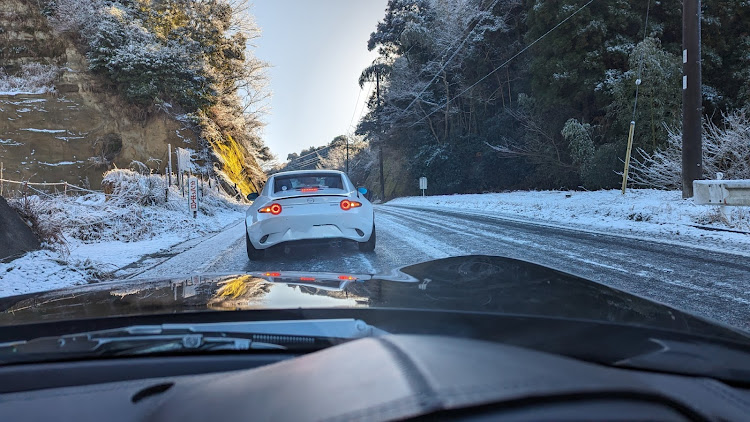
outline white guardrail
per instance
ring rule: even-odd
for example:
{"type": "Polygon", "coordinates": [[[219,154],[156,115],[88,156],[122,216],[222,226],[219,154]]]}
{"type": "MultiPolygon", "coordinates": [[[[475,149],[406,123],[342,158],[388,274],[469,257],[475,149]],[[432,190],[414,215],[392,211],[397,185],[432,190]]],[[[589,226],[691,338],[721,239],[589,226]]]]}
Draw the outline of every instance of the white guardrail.
{"type": "Polygon", "coordinates": [[[720,179],[714,180],[697,180],[693,182],[694,203],[701,205],[740,206],[750,206],[750,180],[724,180],[720,179]]]}

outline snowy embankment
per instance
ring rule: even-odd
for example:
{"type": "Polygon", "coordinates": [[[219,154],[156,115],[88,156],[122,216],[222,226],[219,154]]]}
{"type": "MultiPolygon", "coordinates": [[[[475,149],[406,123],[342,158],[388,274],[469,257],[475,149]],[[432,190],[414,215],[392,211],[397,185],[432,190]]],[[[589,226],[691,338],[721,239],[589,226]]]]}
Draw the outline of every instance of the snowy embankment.
{"type": "Polygon", "coordinates": [[[48,195],[30,196],[27,201],[16,199],[17,204],[32,212],[39,221],[40,230],[52,239],[43,250],[29,253],[22,257],[6,263],[0,263],[0,297],[47,290],[108,279],[118,269],[138,261],[144,256],[166,250],[175,245],[217,231],[243,218],[245,206],[205,185],[205,194],[199,203],[198,217],[194,219],[189,211],[187,199],[176,186],[171,186],[168,202],[165,197],[165,183],[161,176],[143,176],[128,170],[118,170],[108,173],[103,185],[109,184],[112,194],[88,193],[80,196],[48,195]]]}
{"type": "Polygon", "coordinates": [[[397,198],[387,205],[413,206],[503,217],[582,230],[641,237],[669,243],[686,243],[706,247],[714,247],[733,252],[747,252],[750,245],[750,207],[726,207],[727,219],[722,216],[718,206],[695,205],[692,199],[683,200],[679,191],[640,189],[630,189],[623,196],[619,190],[583,192],[546,191],[518,192],[397,198]]]}

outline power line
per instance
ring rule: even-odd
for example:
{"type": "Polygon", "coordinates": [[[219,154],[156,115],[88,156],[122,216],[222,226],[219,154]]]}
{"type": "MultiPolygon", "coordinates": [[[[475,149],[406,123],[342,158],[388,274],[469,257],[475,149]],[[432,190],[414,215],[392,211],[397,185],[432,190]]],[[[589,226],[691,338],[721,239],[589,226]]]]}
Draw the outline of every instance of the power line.
{"type": "Polygon", "coordinates": [[[444,108],[454,100],[472,89],[487,78],[505,66],[517,57],[529,49],[581,11],[596,0],[590,0],[570,15],[561,21],[552,28],[500,65],[467,88],[462,91],[452,98],[447,99],[444,103],[436,108],[416,122],[409,126],[410,128],[417,125],[435,113],[444,108]]]}
{"type": "MultiPolygon", "coordinates": [[[[358,119],[357,121],[361,121],[364,116],[370,111],[369,105],[367,101],[363,104],[363,106],[359,114],[358,119]]],[[[370,97],[372,97],[376,90],[375,84],[371,84],[370,88],[367,95],[368,101],[370,97]]],[[[355,126],[351,129],[356,130],[356,126],[355,126]]]]}
{"type": "Polygon", "coordinates": [[[302,156],[296,158],[295,160],[300,160],[300,159],[317,153],[324,150],[331,148],[332,145],[327,145],[329,146],[322,147],[319,149],[311,152],[302,156]]]}
{"type": "MultiPolygon", "coordinates": [[[[408,110],[435,81],[439,77],[440,73],[444,71],[447,66],[451,61],[458,53],[462,48],[466,42],[469,38],[479,26],[479,22],[478,21],[467,35],[461,42],[451,56],[445,62],[442,66],[435,74],[428,84],[427,83],[422,90],[407,106],[403,111],[404,112],[408,111],[408,110]]],[[[499,0],[495,0],[488,8],[487,10],[491,11],[495,6],[499,0]]]]}
{"type": "MultiPolygon", "coordinates": [[[[362,107],[356,120],[357,122],[361,121],[361,120],[365,113],[367,109],[367,100],[372,94],[374,90],[374,84],[370,84],[365,97],[365,101],[362,103],[362,107]]],[[[348,129],[348,133],[352,135],[356,127],[354,124],[354,120],[352,120],[348,129]]]]}
{"type": "Polygon", "coordinates": [[[355,115],[356,115],[358,107],[359,107],[359,103],[363,89],[362,87],[358,92],[357,100],[356,100],[353,111],[348,128],[349,129],[352,127],[355,115]]]}

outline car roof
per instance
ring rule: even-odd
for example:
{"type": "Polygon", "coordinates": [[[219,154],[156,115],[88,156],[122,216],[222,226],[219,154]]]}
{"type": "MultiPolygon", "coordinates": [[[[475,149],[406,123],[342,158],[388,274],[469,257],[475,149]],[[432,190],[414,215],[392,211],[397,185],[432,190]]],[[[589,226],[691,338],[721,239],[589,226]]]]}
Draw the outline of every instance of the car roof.
{"type": "Polygon", "coordinates": [[[309,174],[329,174],[333,173],[337,174],[344,175],[344,172],[337,170],[297,170],[293,171],[286,171],[272,174],[273,177],[280,176],[294,175],[309,174]]]}

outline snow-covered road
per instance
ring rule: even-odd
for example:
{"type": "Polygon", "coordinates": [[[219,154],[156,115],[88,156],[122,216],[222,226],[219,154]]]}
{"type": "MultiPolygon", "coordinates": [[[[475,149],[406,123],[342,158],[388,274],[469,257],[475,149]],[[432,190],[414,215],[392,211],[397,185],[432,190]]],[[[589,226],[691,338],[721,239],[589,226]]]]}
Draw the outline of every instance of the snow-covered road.
{"type": "Polygon", "coordinates": [[[475,254],[508,256],[538,263],[581,276],[745,329],[750,329],[750,260],[746,254],[715,251],[676,243],[661,239],[642,239],[593,231],[585,231],[551,225],[458,211],[428,209],[409,206],[382,205],[375,208],[378,243],[375,253],[363,254],[353,245],[329,248],[294,248],[286,254],[283,249],[271,250],[263,262],[249,262],[246,256],[241,222],[193,246],[181,248],[180,252],[143,272],[136,272],[138,278],[197,272],[212,273],[283,270],[358,273],[389,272],[397,267],[449,256],[475,254]]]}

